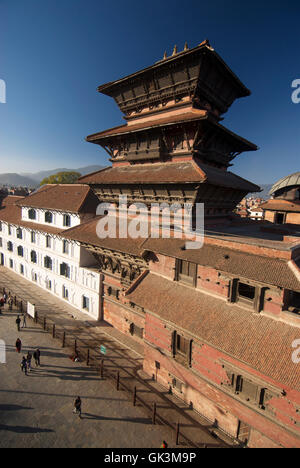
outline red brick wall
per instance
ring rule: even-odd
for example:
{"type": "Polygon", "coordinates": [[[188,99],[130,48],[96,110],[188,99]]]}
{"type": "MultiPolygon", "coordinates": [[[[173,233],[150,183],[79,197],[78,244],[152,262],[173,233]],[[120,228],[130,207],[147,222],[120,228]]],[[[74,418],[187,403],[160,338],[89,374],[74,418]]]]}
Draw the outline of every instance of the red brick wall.
{"type": "Polygon", "coordinates": [[[168,278],[169,279],[174,280],[175,274],[175,264],[176,260],[173,258],[169,257],[159,254],[155,254],[156,258],[155,261],[151,261],[149,267],[150,271],[161,275],[168,278]]]}
{"type": "MultiPolygon", "coordinates": [[[[260,413],[259,408],[251,408],[221,389],[229,381],[223,365],[224,361],[230,363],[239,369],[243,368],[248,374],[253,375],[266,382],[266,388],[269,383],[275,383],[247,366],[235,361],[219,351],[214,349],[206,344],[193,344],[193,351],[192,370],[178,363],[171,355],[171,341],[172,329],[168,327],[158,318],[150,314],[146,315],[144,371],[151,376],[155,375],[158,381],[167,388],[172,385],[172,375],[185,384],[183,393],[174,392],[188,403],[192,402],[194,408],[211,421],[217,420],[220,428],[235,437],[237,433],[239,419],[249,425],[252,429],[249,446],[253,447],[257,446],[268,447],[278,446],[291,447],[300,447],[300,439],[260,413]],[[160,370],[155,369],[155,361],[160,362],[160,370]]],[[[300,432],[300,417],[292,400],[299,404],[300,392],[288,392],[286,397],[273,398],[268,404],[276,418],[284,424],[300,432]],[[299,426],[295,425],[295,421],[299,421],[299,426]]]]}
{"type": "Polygon", "coordinates": [[[287,213],[286,222],[288,224],[296,224],[300,225],[300,213],[287,213]]]}
{"type": "Polygon", "coordinates": [[[197,272],[197,288],[201,288],[206,290],[217,294],[223,296],[228,297],[229,281],[224,279],[215,269],[198,265],[197,272]]]}

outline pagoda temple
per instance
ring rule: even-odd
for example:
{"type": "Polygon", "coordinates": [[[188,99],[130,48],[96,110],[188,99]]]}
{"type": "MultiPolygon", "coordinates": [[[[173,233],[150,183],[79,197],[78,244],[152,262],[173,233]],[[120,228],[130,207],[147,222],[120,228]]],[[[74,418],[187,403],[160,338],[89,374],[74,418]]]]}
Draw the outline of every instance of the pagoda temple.
{"type": "Polygon", "coordinates": [[[104,320],[143,346],[143,371],[204,416],[209,424],[248,447],[300,447],[300,376],[296,345],[299,339],[300,313],[300,241],[297,235],[285,238],[279,233],[268,234],[255,221],[239,219],[232,211],[249,192],[258,192],[260,188],[230,171],[234,159],[241,153],[258,149],[255,145],[229,130],[221,124],[223,116],[236,99],[249,96],[250,92],[213,49],[207,40],[196,47],[178,52],[176,46],[170,58],[165,54],[162,60],[147,68],[99,87],[98,91],[114,98],[125,118],[126,124],[88,136],[87,141],[101,146],[109,155],[112,166],[81,178],[80,183],[90,185],[100,202],[107,202],[118,207],[120,196],[126,195],[128,203],[144,203],[190,204],[205,203],[205,236],[203,248],[196,250],[184,249],[185,240],[174,238],[99,238],[97,232],[98,216],[63,232],[63,238],[78,243],[93,255],[100,275],[100,293],[99,320],[104,320]]]}
{"type": "Polygon", "coordinates": [[[186,46],[184,51],[178,53],[176,47],[171,57],[166,57],[152,66],[119,80],[100,86],[98,91],[115,99],[127,122],[127,124],[88,136],[86,141],[99,145],[106,150],[109,155],[113,166],[82,178],[80,182],[89,184],[101,201],[118,202],[120,195],[127,195],[128,203],[139,202],[146,204],[165,202],[170,203],[204,203],[206,227],[228,223],[233,210],[248,192],[257,192],[260,188],[228,170],[236,156],[245,151],[252,151],[258,149],[255,145],[230,131],[221,124],[222,116],[236,99],[250,95],[250,91],[239,80],[210,45],[208,41],[204,41],[201,45],[190,50],[186,46]]]}

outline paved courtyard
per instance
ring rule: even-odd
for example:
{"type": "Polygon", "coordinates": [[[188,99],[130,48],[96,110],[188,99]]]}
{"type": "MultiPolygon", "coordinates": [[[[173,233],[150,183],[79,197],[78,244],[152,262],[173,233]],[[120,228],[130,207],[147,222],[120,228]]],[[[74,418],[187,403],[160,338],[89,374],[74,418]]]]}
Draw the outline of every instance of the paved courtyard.
{"type": "Polygon", "coordinates": [[[133,407],[132,403],[124,392],[118,392],[106,381],[102,381],[93,370],[86,367],[85,363],[74,363],[70,360],[67,350],[62,350],[58,342],[38,327],[28,321],[29,328],[17,332],[15,321],[16,313],[5,310],[0,317],[0,339],[5,340],[7,349],[7,364],[0,364],[0,447],[35,448],[61,447],[72,448],[88,447],[123,448],[158,448],[166,435],[164,427],[152,425],[141,409],[133,407]],[[41,368],[33,368],[32,372],[27,376],[21,372],[20,365],[22,356],[37,347],[41,348],[41,368]],[[74,399],[79,395],[83,398],[82,419],[72,413],[74,399]],[[22,341],[23,349],[20,355],[15,350],[15,343],[18,336],[22,341]]]}

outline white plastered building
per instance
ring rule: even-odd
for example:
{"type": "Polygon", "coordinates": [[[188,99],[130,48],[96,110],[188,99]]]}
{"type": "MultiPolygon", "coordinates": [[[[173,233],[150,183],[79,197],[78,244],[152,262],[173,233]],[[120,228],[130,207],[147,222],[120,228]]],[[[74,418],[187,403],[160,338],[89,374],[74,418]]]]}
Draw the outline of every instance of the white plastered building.
{"type": "Polygon", "coordinates": [[[78,243],[70,239],[65,239],[63,233],[67,230],[78,225],[95,216],[98,201],[91,191],[89,187],[80,185],[53,185],[43,187],[27,197],[8,197],[3,200],[0,212],[0,263],[4,266],[37,285],[44,290],[62,300],[96,320],[101,316],[100,307],[101,276],[99,272],[94,266],[96,262],[93,256],[78,243]]]}

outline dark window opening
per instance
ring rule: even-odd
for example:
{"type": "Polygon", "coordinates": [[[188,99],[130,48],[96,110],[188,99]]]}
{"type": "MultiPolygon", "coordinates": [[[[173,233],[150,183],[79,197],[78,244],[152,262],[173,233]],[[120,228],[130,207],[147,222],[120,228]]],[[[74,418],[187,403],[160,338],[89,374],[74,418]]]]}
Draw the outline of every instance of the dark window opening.
{"type": "Polygon", "coordinates": [[[245,299],[249,301],[254,301],[255,297],[256,288],[253,286],[243,283],[239,282],[238,287],[238,294],[240,298],[245,299]]]}
{"type": "Polygon", "coordinates": [[[31,262],[33,263],[37,263],[37,253],[35,251],[31,251],[31,262]]]}
{"type": "Polygon", "coordinates": [[[136,336],[142,339],[143,339],[144,335],[144,329],[138,326],[135,323],[131,323],[130,328],[130,333],[132,336],[136,336]]]}
{"type": "Polygon", "coordinates": [[[283,213],[276,213],[275,218],[275,224],[279,224],[280,225],[284,224],[285,218],[285,214],[283,213]]]}
{"type": "Polygon", "coordinates": [[[51,258],[46,256],[44,259],[44,264],[45,268],[52,270],[52,260],[51,258]]]}
{"type": "Polygon", "coordinates": [[[300,316],[300,292],[290,291],[289,290],[288,305],[288,311],[296,314],[300,316]]]}
{"type": "Polygon", "coordinates": [[[63,218],[63,226],[66,227],[70,227],[71,225],[71,216],[69,215],[64,215],[63,218]]]}
{"type": "Polygon", "coordinates": [[[66,263],[62,263],[60,266],[60,274],[61,276],[65,276],[66,278],[70,278],[70,268],[66,263]]]}
{"type": "Polygon", "coordinates": [[[36,220],[36,211],[34,209],[30,209],[28,213],[28,218],[31,220],[36,220]]]}
{"type": "Polygon", "coordinates": [[[17,233],[17,237],[18,239],[22,239],[23,237],[23,233],[21,228],[18,228],[16,232],[17,233]]]}
{"type": "Polygon", "coordinates": [[[48,212],[46,212],[45,215],[45,222],[48,223],[52,223],[53,221],[53,217],[52,213],[48,212]]]}

